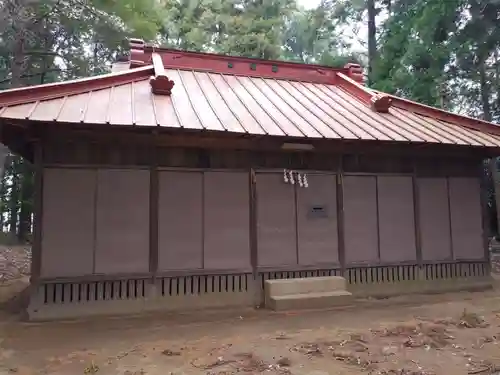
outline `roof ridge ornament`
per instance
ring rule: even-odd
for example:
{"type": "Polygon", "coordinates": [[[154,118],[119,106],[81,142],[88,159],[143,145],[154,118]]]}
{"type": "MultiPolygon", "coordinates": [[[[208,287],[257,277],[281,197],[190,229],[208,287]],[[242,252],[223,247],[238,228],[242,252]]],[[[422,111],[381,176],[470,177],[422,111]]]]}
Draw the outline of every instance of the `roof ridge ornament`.
{"type": "Polygon", "coordinates": [[[388,113],[392,103],[392,97],[389,95],[381,93],[377,93],[366,87],[358,82],[352,78],[342,73],[338,72],[337,75],[338,78],[337,83],[338,86],[345,91],[361,101],[371,108],[373,111],[381,113],[388,113]]]}
{"type": "Polygon", "coordinates": [[[354,63],[348,63],[343,67],[348,70],[348,76],[355,81],[360,83],[361,84],[365,83],[364,82],[364,73],[362,68],[360,64],[354,63]]]}
{"type": "Polygon", "coordinates": [[[392,99],[389,95],[377,93],[372,96],[371,101],[371,107],[374,111],[378,112],[387,113],[389,112],[389,109],[392,103],[392,99]]]}
{"type": "Polygon", "coordinates": [[[152,59],[155,75],[155,76],[150,78],[150,84],[152,89],[152,93],[156,95],[165,95],[169,96],[175,83],[167,77],[161,56],[157,53],[152,53],[152,59]]]}
{"type": "Polygon", "coordinates": [[[130,58],[130,68],[133,68],[145,65],[143,59],[145,43],[144,40],[135,38],[130,38],[129,40],[130,58]]]}

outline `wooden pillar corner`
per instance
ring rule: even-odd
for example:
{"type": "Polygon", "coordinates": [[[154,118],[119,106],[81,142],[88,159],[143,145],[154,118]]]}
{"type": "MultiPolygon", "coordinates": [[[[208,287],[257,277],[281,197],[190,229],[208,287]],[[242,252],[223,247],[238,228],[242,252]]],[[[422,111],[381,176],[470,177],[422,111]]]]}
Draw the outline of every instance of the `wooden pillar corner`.
{"type": "Polygon", "coordinates": [[[42,258],[42,229],[43,221],[42,223],[43,209],[43,146],[41,140],[37,140],[34,144],[34,199],[33,222],[33,238],[32,249],[31,272],[31,284],[37,283],[41,276],[42,258]]]}

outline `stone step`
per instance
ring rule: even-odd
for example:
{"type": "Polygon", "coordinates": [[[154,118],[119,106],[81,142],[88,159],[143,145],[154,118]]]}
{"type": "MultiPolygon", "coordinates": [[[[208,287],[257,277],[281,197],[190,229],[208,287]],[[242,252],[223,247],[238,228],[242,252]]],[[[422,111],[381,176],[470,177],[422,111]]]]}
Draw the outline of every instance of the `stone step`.
{"type": "Polygon", "coordinates": [[[284,279],[266,280],[265,284],[266,294],[269,296],[280,296],[311,293],[319,293],[335,291],[341,291],[346,290],[346,281],[344,277],[336,276],[324,276],[322,277],[299,278],[295,279],[284,279]]]}
{"type": "Polygon", "coordinates": [[[293,310],[312,309],[318,309],[352,305],[354,298],[350,292],[336,290],[330,292],[308,293],[294,294],[279,296],[275,296],[269,297],[267,307],[275,311],[293,310]]]}

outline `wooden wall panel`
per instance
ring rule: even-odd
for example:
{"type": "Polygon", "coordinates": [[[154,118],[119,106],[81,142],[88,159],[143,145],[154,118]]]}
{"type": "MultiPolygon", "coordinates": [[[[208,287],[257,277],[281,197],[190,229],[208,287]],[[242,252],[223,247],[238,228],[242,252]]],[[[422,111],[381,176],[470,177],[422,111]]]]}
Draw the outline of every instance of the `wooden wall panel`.
{"type": "Polygon", "coordinates": [[[95,207],[94,203],[96,184],[96,170],[77,169],[79,170],[47,168],[44,173],[42,229],[41,264],[41,277],[63,277],[88,275],[93,273],[94,251],[94,219],[95,207]]]}
{"type": "Polygon", "coordinates": [[[205,269],[251,269],[250,254],[249,217],[250,213],[249,190],[249,174],[244,172],[204,172],[204,247],[203,252],[205,269]]]}
{"type": "Polygon", "coordinates": [[[418,178],[417,183],[419,199],[419,215],[422,255],[423,261],[442,260],[449,260],[452,256],[451,248],[450,223],[448,192],[447,178],[418,178]]]}
{"type": "Polygon", "coordinates": [[[453,251],[455,259],[479,259],[484,258],[485,252],[483,248],[482,227],[482,219],[480,197],[480,180],[476,178],[449,178],[449,188],[453,251]]]}
{"type": "Polygon", "coordinates": [[[345,176],[343,180],[344,208],[344,219],[345,255],[346,263],[376,262],[379,258],[378,254],[377,211],[376,178],[372,176],[345,176]]]}
{"type": "Polygon", "coordinates": [[[411,261],[417,259],[416,249],[415,230],[414,204],[413,195],[413,184],[412,177],[404,176],[377,176],[377,182],[379,223],[380,257],[382,262],[394,262],[411,261]]]}
{"type": "Polygon", "coordinates": [[[304,265],[311,265],[325,263],[338,263],[339,259],[338,252],[337,202],[336,191],[337,184],[335,175],[329,174],[313,174],[307,174],[309,186],[306,188],[296,187],[297,191],[297,214],[298,248],[299,264],[304,265]]]}
{"type": "Polygon", "coordinates": [[[284,266],[297,264],[296,222],[295,205],[295,199],[294,186],[283,182],[283,173],[259,173],[256,178],[257,198],[257,236],[258,258],[258,266],[284,266]]]}
{"type": "Polygon", "coordinates": [[[160,171],[159,176],[159,194],[158,255],[158,267],[159,271],[172,270],[186,270],[199,269],[203,268],[202,247],[202,223],[203,219],[202,210],[202,172],[188,172],[160,171]]]}
{"type": "Polygon", "coordinates": [[[96,246],[95,273],[139,273],[148,272],[149,268],[149,170],[115,169],[98,169],[97,188],[96,233],[96,246]]]}

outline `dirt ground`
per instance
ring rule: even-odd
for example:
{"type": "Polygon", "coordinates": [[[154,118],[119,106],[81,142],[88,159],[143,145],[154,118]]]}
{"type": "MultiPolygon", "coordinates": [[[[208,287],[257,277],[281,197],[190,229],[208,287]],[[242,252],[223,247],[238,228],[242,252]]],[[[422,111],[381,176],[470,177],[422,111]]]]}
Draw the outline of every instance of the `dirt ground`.
{"type": "Polygon", "coordinates": [[[439,374],[500,374],[500,294],[495,290],[487,292],[405,297],[377,301],[367,300],[354,307],[341,310],[276,313],[265,311],[230,311],[206,314],[95,319],[83,321],[56,323],[21,323],[15,317],[4,313],[0,325],[0,374],[30,375],[35,374],[68,375],[88,374],[107,375],[145,375],[194,374],[226,375],[239,373],[300,374],[336,374],[341,375],[364,374],[422,375],[439,374]]]}
{"type": "MultiPolygon", "coordinates": [[[[276,313],[263,310],[228,311],[118,318],[104,318],[69,322],[33,323],[22,323],[17,315],[0,310],[0,374],[32,375],[36,374],[67,375],[93,374],[100,375],[227,375],[239,373],[247,374],[320,375],[386,374],[399,375],[425,375],[500,374],[500,281],[494,290],[474,293],[458,293],[428,296],[410,296],[379,300],[359,301],[355,307],[326,311],[311,311],[276,313]]],[[[9,290],[22,287],[27,281],[25,273],[19,271],[19,276],[0,285],[9,290]]]]}

